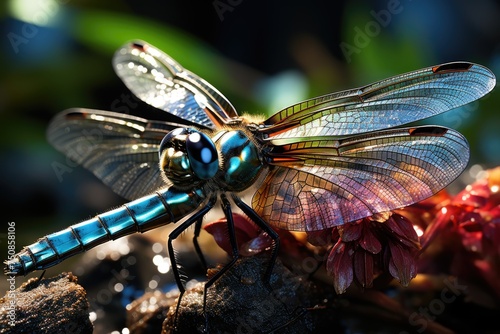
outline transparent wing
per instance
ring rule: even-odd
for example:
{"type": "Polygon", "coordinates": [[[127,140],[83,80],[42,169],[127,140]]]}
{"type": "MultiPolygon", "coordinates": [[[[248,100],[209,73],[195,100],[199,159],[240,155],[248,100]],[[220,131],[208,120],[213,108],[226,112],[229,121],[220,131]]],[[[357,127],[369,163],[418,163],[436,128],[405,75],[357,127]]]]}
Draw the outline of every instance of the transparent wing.
{"type": "Polygon", "coordinates": [[[116,52],[113,59],[113,65],[116,73],[133,93],[139,98],[148,104],[192,122],[196,123],[203,127],[213,128],[224,124],[230,119],[238,116],[236,110],[226,98],[216,89],[207,82],[196,75],[188,71],[166,54],[143,41],[135,41],[125,45],[116,52]]]}
{"type": "Polygon", "coordinates": [[[456,131],[441,127],[417,127],[388,130],[336,140],[331,137],[322,137],[295,139],[273,139],[264,156],[273,167],[254,196],[252,204],[257,213],[272,225],[289,230],[312,231],[333,227],[378,213],[406,206],[425,199],[445,187],[465,169],[469,156],[469,149],[466,139],[456,131]]]}
{"type": "Polygon", "coordinates": [[[174,128],[183,126],[179,124],[147,120],[142,118],[112,112],[84,109],[69,109],[57,115],[50,123],[47,134],[49,142],[76,164],[79,164],[91,171],[108,186],[119,195],[129,200],[144,196],[166,185],[160,174],[159,166],[158,147],[164,135],[174,128]]]}
{"type": "Polygon", "coordinates": [[[339,136],[350,135],[390,128],[429,117],[466,104],[479,98],[491,91],[495,84],[495,76],[490,70],[482,66],[465,62],[455,62],[427,68],[392,77],[361,88],[330,94],[305,101],[291,106],[280,111],[265,121],[264,126],[261,130],[270,137],[285,138],[334,135],[339,136]]]}

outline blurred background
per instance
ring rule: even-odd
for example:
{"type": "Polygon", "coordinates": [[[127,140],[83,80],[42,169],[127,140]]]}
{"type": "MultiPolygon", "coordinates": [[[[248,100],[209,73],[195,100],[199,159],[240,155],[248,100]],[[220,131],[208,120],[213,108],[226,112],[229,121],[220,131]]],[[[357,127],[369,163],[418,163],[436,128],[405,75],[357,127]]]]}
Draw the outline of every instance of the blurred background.
{"type": "MultiPolygon", "coordinates": [[[[72,165],[46,142],[45,130],[51,117],[69,107],[84,107],[141,114],[141,107],[113,72],[111,61],[114,51],[130,39],[142,39],[162,49],[185,67],[204,78],[220,90],[240,112],[249,112],[269,115],[288,105],[311,97],[364,85],[390,76],[449,61],[466,60],[485,65],[500,77],[500,4],[491,0],[467,1],[424,0],[346,1],[326,2],[315,0],[305,1],[221,0],[193,1],[180,0],[157,2],[150,0],[109,1],[81,0],[5,0],[0,5],[0,162],[0,192],[2,207],[0,237],[0,254],[6,254],[7,221],[16,222],[16,245],[19,249],[43,236],[107,210],[124,202],[81,167],[72,165]],[[71,166],[58,176],[53,167],[62,165],[71,166]]],[[[467,137],[471,146],[471,166],[493,167],[500,163],[500,94],[495,91],[480,101],[426,121],[458,129],[467,137]]]]}

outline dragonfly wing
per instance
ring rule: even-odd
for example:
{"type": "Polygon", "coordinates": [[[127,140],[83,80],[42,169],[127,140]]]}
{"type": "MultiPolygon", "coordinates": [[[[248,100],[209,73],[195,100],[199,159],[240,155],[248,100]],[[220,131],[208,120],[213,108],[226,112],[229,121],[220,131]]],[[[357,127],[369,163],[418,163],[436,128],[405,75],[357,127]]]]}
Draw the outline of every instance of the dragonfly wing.
{"type": "Polygon", "coordinates": [[[143,41],[135,41],[125,45],[116,52],[112,62],[116,73],[133,93],[143,101],[159,109],[163,110],[187,120],[198,124],[202,127],[213,128],[217,126],[221,126],[230,119],[238,116],[236,110],[231,104],[217,89],[201,78],[185,69],[165,53],[143,41]]]}
{"type": "Polygon", "coordinates": [[[469,156],[469,148],[466,139],[459,133],[450,129],[432,126],[386,130],[374,133],[349,137],[339,140],[332,137],[323,137],[295,139],[274,139],[264,155],[268,162],[274,166],[254,196],[252,204],[257,213],[275,227],[291,230],[312,231],[333,227],[378,213],[406,206],[422,200],[434,194],[452,182],[466,167],[469,156]]]}
{"type": "Polygon", "coordinates": [[[390,128],[433,116],[476,100],[491,91],[495,84],[495,76],[490,70],[482,66],[465,62],[455,62],[422,69],[383,80],[361,88],[331,94],[311,99],[291,106],[280,111],[265,121],[264,126],[261,130],[270,137],[285,138],[334,135],[339,136],[349,135],[390,128]]]}
{"type": "Polygon", "coordinates": [[[164,122],[152,121],[141,118],[118,113],[85,109],[69,109],[57,115],[50,123],[47,135],[50,143],[69,158],[72,164],[81,165],[91,171],[108,186],[119,195],[129,200],[144,196],[167,184],[160,175],[158,149],[161,141],[165,134],[181,125],[164,122]]]}

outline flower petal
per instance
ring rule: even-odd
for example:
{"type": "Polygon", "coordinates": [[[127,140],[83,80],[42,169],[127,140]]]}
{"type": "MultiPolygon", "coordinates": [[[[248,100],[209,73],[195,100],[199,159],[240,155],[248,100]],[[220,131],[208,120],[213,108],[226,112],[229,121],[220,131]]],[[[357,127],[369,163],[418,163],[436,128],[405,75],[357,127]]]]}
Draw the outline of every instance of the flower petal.
{"type": "Polygon", "coordinates": [[[205,230],[212,235],[215,241],[218,245],[220,247],[228,254],[232,254],[232,249],[229,240],[227,229],[227,223],[225,218],[222,218],[214,222],[208,224],[204,226],[205,230]]]}
{"type": "Polygon", "coordinates": [[[348,245],[339,240],[336,244],[332,249],[328,257],[326,265],[327,272],[333,277],[334,283],[334,287],[338,295],[344,293],[351,284],[353,280],[353,261],[352,256],[353,250],[348,247],[348,245]]]}
{"type": "Polygon", "coordinates": [[[365,250],[373,254],[379,254],[382,249],[382,245],[372,230],[375,227],[371,224],[381,224],[376,222],[374,223],[368,222],[364,224],[364,226],[362,236],[360,241],[359,242],[360,246],[365,250]]]}
{"type": "Polygon", "coordinates": [[[329,229],[322,229],[324,230],[312,231],[307,231],[306,233],[308,242],[315,246],[326,246],[332,243],[332,231],[329,229]]]}
{"type": "Polygon", "coordinates": [[[441,235],[450,230],[450,226],[454,223],[449,218],[456,214],[460,214],[459,213],[458,207],[451,205],[441,208],[441,209],[434,222],[429,225],[420,239],[422,249],[426,249],[432,242],[435,238],[441,235]]]}
{"type": "MultiPolygon", "coordinates": [[[[234,213],[233,218],[238,249],[243,244],[254,238],[259,236],[260,229],[252,222],[245,217],[241,215],[234,213]]],[[[230,255],[232,254],[232,249],[228,233],[226,218],[221,218],[204,226],[205,230],[212,235],[217,244],[230,255]]]]}
{"type": "Polygon", "coordinates": [[[240,251],[241,255],[246,256],[252,256],[268,249],[271,247],[273,243],[272,240],[267,233],[261,232],[258,236],[246,242],[240,246],[240,251]]]}
{"type": "Polygon", "coordinates": [[[386,221],[385,226],[399,238],[402,242],[405,241],[404,243],[409,246],[415,246],[419,241],[418,236],[412,224],[409,220],[402,216],[398,214],[394,214],[386,221]]]}
{"type": "Polygon", "coordinates": [[[482,207],[486,204],[489,196],[489,190],[488,186],[484,180],[480,180],[475,183],[466,187],[466,188],[456,195],[451,204],[457,205],[468,206],[474,208],[482,207]]]}
{"type": "Polygon", "coordinates": [[[498,255],[500,255],[500,221],[496,220],[486,223],[483,229],[484,238],[488,240],[492,245],[496,245],[497,247],[498,255]]]}
{"type": "Polygon", "coordinates": [[[417,272],[416,265],[416,261],[413,255],[406,249],[402,245],[389,242],[389,246],[388,250],[390,251],[389,270],[390,274],[395,278],[398,279],[403,286],[407,286],[411,280],[415,277],[417,272]]]}
{"type": "Polygon", "coordinates": [[[347,242],[358,240],[361,236],[363,228],[364,222],[364,220],[360,220],[353,222],[342,225],[337,228],[341,237],[342,241],[347,242]]]}
{"type": "Polygon", "coordinates": [[[373,267],[374,263],[373,259],[373,255],[369,253],[362,250],[357,250],[354,255],[354,269],[355,277],[362,287],[372,287],[373,280],[374,276],[374,269],[373,267]]]}

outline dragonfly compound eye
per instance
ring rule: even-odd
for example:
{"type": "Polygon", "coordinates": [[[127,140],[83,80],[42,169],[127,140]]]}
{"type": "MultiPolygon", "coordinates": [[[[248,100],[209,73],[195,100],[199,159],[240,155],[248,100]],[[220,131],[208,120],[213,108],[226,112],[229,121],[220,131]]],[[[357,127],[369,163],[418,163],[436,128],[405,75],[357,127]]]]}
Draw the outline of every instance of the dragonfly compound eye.
{"type": "Polygon", "coordinates": [[[202,180],[210,179],[215,175],[219,168],[217,151],[213,142],[207,135],[191,128],[178,128],[173,130],[164,137],[160,144],[159,152],[160,156],[160,166],[167,178],[177,186],[191,186],[202,180]]]}
{"type": "Polygon", "coordinates": [[[176,186],[188,186],[200,180],[194,175],[191,167],[186,147],[186,142],[190,132],[188,128],[177,128],[168,133],[161,141],[159,150],[160,160],[160,167],[168,179],[176,186]]]}
{"type": "Polygon", "coordinates": [[[191,167],[197,177],[204,180],[214,177],[219,168],[218,154],[215,146],[211,139],[205,134],[194,130],[188,137],[186,143],[186,147],[191,167]]]}

